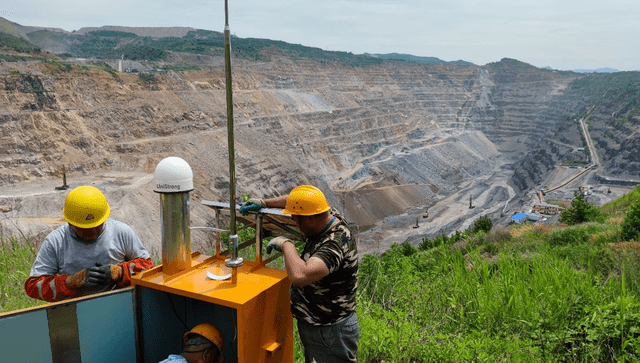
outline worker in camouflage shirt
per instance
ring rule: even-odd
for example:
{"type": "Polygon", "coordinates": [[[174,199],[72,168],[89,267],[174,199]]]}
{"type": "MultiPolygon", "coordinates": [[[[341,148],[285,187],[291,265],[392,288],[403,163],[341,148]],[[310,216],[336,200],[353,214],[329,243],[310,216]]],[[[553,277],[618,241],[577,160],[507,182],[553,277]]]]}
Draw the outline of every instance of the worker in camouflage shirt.
{"type": "Polygon", "coordinates": [[[272,239],[267,246],[267,253],[274,249],[283,252],[286,269],[292,283],[290,292],[292,313],[297,320],[300,337],[305,350],[305,363],[312,363],[356,362],[356,355],[360,333],[355,300],[357,285],[358,259],[356,243],[343,217],[336,210],[329,207],[323,193],[314,186],[302,185],[293,189],[289,195],[271,199],[251,199],[241,207],[240,212],[244,214],[264,207],[283,208],[282,214],[289,214],[305,237],[305,246],[300,256],[292,241],[283,236],[272,239]]]}

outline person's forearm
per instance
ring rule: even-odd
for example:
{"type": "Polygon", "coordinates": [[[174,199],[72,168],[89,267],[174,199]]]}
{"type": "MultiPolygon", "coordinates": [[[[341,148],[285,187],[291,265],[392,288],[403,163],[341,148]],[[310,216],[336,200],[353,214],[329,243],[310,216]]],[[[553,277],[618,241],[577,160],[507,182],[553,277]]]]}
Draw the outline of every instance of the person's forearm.
{"type": "Polygon", "coordinates": [[[69,288],[66,282],[69,278],[69,275],[48,275],[50,276],[29,277],[25,282],[24,287],[27,295],[33,298],[49,302],[53,302],[63,300],[67,298],[77,296],[78,291],[69,288]]]}
{"type": "Polygon", "coordinates": [[[297,287],[303,287],[313,283],[330,274],[324,262],[319,258],[312,256],[306,261],[300,257],[294,244],[289,241],[282,244],[282,249],[284,256],[285,268],[292,284],[297,287]]]}
{"type": "Polygon", "coordinates": [[[119,264],[123,271],[122,279],[116,283],[119,287],[128,286],[131,280],[131,277],[135,275],[148,270],[153,267],[153,263],[151,259],[137,258],[130,261],[122,262],[124,263],[119,264]]]}
{"type": "Polygon", "coordinates": [[[280,196],[275,198],[267,199],[263,200],[268,208],[285,208],[286,206],[286,202],[288,195],[283,195],[285,196],[280,196]]]}
{"type": "Polygon", "coordinates": [[[283,256],[284,255],[285,268],[290,279],[293,285],[298,286],[304,278],[304,273],[305,261],[301,259],[294,244],[290,242],[287,242],[282,245],[283,256]]]}

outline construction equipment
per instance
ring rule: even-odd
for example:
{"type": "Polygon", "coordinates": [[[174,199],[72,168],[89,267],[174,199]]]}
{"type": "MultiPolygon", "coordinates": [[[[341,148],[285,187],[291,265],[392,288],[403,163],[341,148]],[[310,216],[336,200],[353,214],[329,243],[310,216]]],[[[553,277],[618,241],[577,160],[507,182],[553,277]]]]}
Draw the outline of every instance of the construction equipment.
{"type": "Polygon", "coordinates": [[[62,169],[63,184],[54,188],[56,190],[65,190],[69,188],[68,184],[67,186],[66,173],[65,167],[63,164],[62,169]]]}

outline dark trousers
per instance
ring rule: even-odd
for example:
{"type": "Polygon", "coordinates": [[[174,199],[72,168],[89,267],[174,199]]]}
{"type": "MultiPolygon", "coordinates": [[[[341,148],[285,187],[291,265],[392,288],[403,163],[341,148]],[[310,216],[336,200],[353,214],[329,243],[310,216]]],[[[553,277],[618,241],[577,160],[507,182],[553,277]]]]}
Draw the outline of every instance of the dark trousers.
{"type": "Polygon", "coordinates": [[[298,330],[304,350],[306,363],[351,363],[356,362],[356,356],[360,334],[359,322],[356,313],[352,313],[347,319],[335,324],[326,326],[315,326],[307,323],[301,320],[297,320],[298,330]]]}

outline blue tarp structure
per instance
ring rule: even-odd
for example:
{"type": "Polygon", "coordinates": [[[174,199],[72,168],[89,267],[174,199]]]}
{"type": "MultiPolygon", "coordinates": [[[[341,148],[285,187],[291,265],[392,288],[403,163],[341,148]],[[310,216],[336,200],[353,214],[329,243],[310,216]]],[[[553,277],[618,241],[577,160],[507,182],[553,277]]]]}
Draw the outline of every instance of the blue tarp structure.
{"type": "Polygon", "coordinates": [[[525,213],[520,212],[515,214],[511,217],[511,221],[512,221],[519,224],[523,222],[527,219],[527,214],[525,213]]]}
{"type": "Polygon", "coordinates": [[[538,221],[542,220],[540,215],[527,213],[519,212],[520,213],[516,213],[511,217],[511,221],[515,223],[520,224],[527,220],[538,221]]]}

